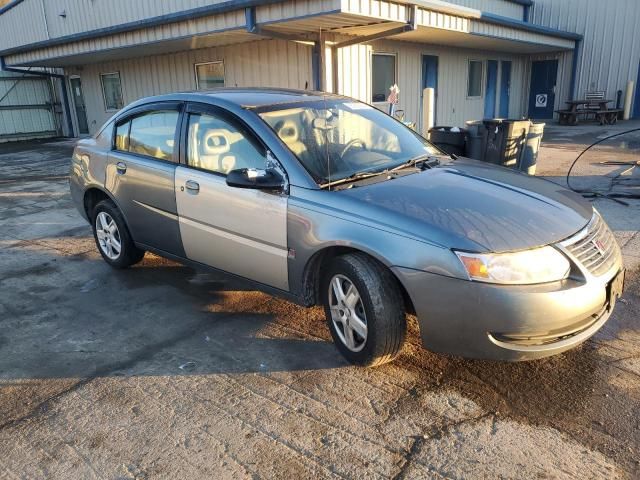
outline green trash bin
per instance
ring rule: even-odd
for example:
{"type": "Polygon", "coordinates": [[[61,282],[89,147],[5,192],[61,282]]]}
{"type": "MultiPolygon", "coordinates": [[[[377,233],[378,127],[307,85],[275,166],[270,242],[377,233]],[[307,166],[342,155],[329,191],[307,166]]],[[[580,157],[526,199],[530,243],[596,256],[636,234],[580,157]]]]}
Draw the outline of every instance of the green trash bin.
{"type": "Polygon", "coordinates": [[[544,131],[545,123],[531,123],[527,136],[525,146],[520,159],[519,170],[534,176],[536,171],[537,158],[544,131]]]}
{"type": "Polygon", "coordinates": [[[484,153],[484,161],[507,167],[516,168],[520,165],[520,157],[523,152],[526,142],[531,121],[527,120],[499,119],[486,119],[482,121],[487,130],[487,138],[484,153]]]}

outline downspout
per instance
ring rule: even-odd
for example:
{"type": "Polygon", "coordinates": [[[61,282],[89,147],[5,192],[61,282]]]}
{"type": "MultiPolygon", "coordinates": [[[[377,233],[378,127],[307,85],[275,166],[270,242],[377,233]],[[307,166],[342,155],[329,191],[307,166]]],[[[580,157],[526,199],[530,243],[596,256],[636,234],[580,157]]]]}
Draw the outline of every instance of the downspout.
{"type": "Polygon", "coordinates": [[[530,11],[531,5],[524,5],[523,8],[523,21],[527,23],[529,22],[530,18],[530,11]]]}
{"type": "Polygon", "coordinates": [[[0,56],[0,71],[4,71],[52,78],[56,78],[62,80],[62,100],[66,118],[67,118],[67,126],[70,136],[73,137],[74,132],[71,117],[71,113],[66,85],[65,75],[46,72],[27,70],[7,66],[4,57],[0,56]]]}
{"type": "Polygon", "coordinates": [[[572,100],[575,98],[575,94],[577,86],[576,84],[577,80],[578,59],[582,42],[583,40],[579,39],[575,40],[575,44],[573,54],[571,75],[570,86],[569,99],[572,100]]]}

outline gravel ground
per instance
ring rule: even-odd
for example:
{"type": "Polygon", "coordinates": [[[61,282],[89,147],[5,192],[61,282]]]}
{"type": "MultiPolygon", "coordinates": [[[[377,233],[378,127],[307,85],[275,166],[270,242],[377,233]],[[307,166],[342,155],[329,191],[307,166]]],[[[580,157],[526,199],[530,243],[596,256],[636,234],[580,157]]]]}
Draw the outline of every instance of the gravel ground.
{"type": "MultiPolygon", "coordinates": [[[[398,361],[370,371],[345,365],[330,341],[330,334],[319,309],[308,310],[252,290],[244,283],[195,271],[149,254],[141,264],[127,271],[113,271],[99,258],[88,227],[70,203],[65,177],[72,141],[0,146],[0,477],[5,478],[517,478],[631,478],[640,476],[640,284],[637,268],[640,258],[640,203],[625,207],[603,199],[597,205],[615,230],[631,270],[624,297],[606,327],[582,346],[561,356],[529,363],[509,364],[467,360],[430,353],[420,347],[416,322],[411,318],[408,342],[398,361]]],[[[560,176],[561,162],[580,145],[563,135],[543,149],[542,173],[560,176]]]]}

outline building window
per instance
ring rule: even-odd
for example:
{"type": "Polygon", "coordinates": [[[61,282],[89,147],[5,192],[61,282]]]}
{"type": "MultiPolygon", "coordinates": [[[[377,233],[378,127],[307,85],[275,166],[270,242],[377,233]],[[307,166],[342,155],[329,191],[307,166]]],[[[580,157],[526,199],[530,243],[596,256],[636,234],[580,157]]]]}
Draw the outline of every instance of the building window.
{"type": "Polygon", "coordinates": [[[385,102],[389,94],[390,87],[396,84],[396,54],[373,53],[372,56],[372,102],[385,102]]]}
{"type": "Polygon", "coordinates": [[[198,90],[205,90],[224,86],[224,65],[222,61],[214,62],[195,64],[196,82],[196,86],[198,90]]]}
{"type": "Polygon", "coordinates": [[[119,110],[124,107],[120,76],[119,72],[101,74],[101,79],[105,109],[108,111],[119,110]]]}
{"type": "Polygon", "coordinates": [[[482,89],[483,67],[484,63],[482,61],[474,60],[470,60],[468,66],[468,88],[467,97],[482,97],[482,89]]]}

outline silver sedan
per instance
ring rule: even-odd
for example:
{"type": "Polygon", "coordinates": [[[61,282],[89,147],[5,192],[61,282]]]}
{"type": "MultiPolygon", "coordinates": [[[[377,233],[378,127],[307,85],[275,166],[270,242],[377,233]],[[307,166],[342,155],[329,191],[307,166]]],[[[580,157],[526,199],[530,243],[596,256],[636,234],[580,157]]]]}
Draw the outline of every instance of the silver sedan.
{"type": "Polygon", "coordinates": [[[253,281],[257,287],[306,306],[323,305],[336,348],[352,363],[374,366],[392,360],[401,350],[405,337],[407,312],[417,314],[423,343],[431,350],[470,357],[506,360],[532,359],[560,353],[585,341],[606,322],[622,289],[624,274],[619,247],[603,219],[584,198],[553,183],[469,159],[447,157],[413,131],[373,107],[345,97],[304,91],[249,89],[225,89],[208,92],[170,94],[137,101],[116,114],[91,139],[81,140],[74,153],[70,186],[78,210],[92,224],[97,247],[106,262],[119,269],[140,262],[146,250],[199,268],[220,270],[253,281]]]}

